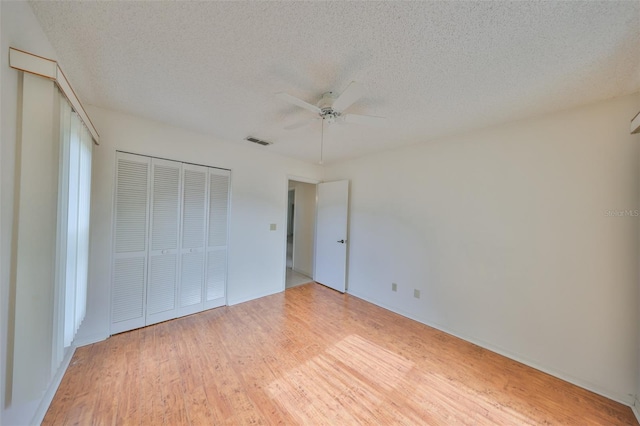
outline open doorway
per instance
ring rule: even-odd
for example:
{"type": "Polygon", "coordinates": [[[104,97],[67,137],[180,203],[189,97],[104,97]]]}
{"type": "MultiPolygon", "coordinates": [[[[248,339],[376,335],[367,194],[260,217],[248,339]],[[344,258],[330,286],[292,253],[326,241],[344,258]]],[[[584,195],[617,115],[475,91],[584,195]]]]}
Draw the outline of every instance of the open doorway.
{"type": "Polygon", "coordinates": [[[316,208],[316,184],[308,183],[289,179],[288,186],[286,261],[286,272],[285,289],[313,281],[314,265],[314,259],[316,208]]]}

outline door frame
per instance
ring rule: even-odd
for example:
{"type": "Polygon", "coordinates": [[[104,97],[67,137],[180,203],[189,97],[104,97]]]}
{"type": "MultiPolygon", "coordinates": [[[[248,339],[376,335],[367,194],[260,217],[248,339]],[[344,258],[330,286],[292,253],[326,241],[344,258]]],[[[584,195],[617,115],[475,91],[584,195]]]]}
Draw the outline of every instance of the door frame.
{"type": "MultiPolygon", "coordinates": [[[[295,206],[296,188],[288,188],[287,207],[287,219],[286,223],[287,229],[286,228],[287,238],[287,247],[288,245],[288,241],[289,221],[292,220],[292,237],[294,237],[296,232],[295,212],[295,206]],[[293,211],[290,210],[291,204],[289,203],[291,194],[293,197],[293,211]],[[292,212],[293,214],[293,218],[289,217],[292,212]]],[[[292,271],[295,264],[295,238],[292,238],[292,271]]],[[[287,249],[288,252],[288,246],[287,249]]]]}
{"type": "MultiPolygon", "coordinates": [[[[284,224],[283,240],[283,244],[282,248],[283,252],[282,259],[282,283],[280,292],[286,290],[287,248],[287,224],[289,207],[288,206],[289,182],[294,181],[316,185],[323,182],[321,180],[295,175],[288,174],[285,178],[283,194],[286,194],[286,200],[284,210],[284,219],[282,223],[284,224]]],[[[317,229],[314,225],[314,245],[316,237],[317,229]]],[[[294,236],[295,234],[295,221],[294,223],[294,236]]]]}

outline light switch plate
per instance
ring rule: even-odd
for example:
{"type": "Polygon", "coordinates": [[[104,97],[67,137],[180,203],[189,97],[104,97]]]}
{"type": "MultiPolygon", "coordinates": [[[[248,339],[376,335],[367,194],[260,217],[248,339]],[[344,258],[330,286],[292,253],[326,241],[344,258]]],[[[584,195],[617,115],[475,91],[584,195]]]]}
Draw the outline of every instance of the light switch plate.
{"type": "Polygon", "coordinates": [[[414,289],[414,298],[415,298],[419,299],[420,297],[420,290],[416,289],[414,289]]]}
{"type": "Polygon", "coordinates": [[[276,224],[272,223],[271,225],[270,223],[270,231],[275,231],[277,228],[276,224]]]}

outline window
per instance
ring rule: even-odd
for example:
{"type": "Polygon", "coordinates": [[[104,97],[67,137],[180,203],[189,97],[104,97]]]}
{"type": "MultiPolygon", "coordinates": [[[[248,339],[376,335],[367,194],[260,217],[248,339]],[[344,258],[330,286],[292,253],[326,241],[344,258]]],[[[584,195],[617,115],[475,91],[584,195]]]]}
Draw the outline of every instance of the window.
{"type": "Polygon", "coordinates": [[[64,96],[59,92],[60,104],[60,166],[58,212],[58,287],[64,308],[60,310],[63,315],[58,317],[63,322],[63,344],[65,348],[70,346],[85,316],[86,308],[88,270],[90,197],[91,175],[92,136],[64,96]]]}

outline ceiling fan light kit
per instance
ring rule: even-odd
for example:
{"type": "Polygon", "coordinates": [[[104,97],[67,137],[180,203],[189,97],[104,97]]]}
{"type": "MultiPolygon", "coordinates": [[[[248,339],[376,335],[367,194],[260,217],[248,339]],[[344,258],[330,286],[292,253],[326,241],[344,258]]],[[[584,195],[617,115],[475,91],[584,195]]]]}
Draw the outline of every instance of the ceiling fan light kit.
{"type": "Polygon", "coordinates": [[[333,91],[325,92],[315,106],[298,98],[283,92],[277,93],[275,96],[284,101],[317,114],[317,117],[284,127],[285,130],[292,130],[304,127],[316,120],[322,120],[320,155],[320,165],[323,161],[324,123],[331,124],[338,122],[344,122],[357,124],[374,125],[380,126],[386,124],[386,118],[375,116],[355,114],[344,114],[344,111],[351,106],[365,94],[365,87],[356,81],[352,81],[346,89],[337,97],[333,91]]]}
{"type": "Polygon", "coordinates": [[[317,105],[320,110],[320,116],[325,122],[330,123],[334,123],[341,114],[340,112],[333,109],[332,107],[334,103],[336,98],[333,92],[325,92],[320,100],[317,105]]]}
{"type": "Polygon", "coordinates": [[[365,89],[363,85],[353,80],[346,89],[337,97],[333,91],[324,93],[316,106],[284,92],[277,93],[276,96],[280,99],[286,102],[315,113],[319,116],[314,119],[308,120],[304,122],[293,124],[284,128],[290,130],[296,129],[304,126],[318,119],[321,119],[330,124],[337,122],[343,122],[373,125],[381,125],[386,123],[386,119],[382,117],[354,114],[346,114],[343,112],[361,98],[365,93],[365,89]]]}

